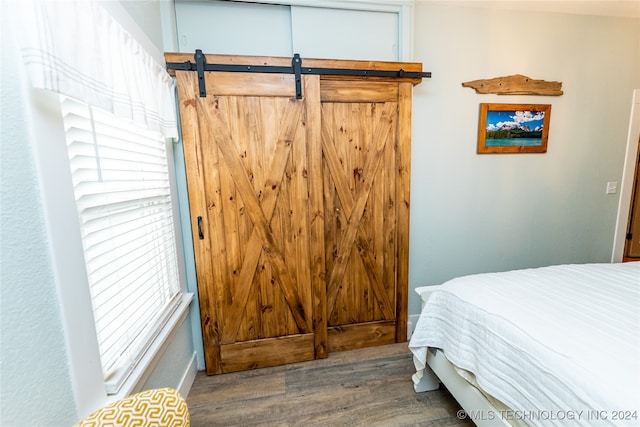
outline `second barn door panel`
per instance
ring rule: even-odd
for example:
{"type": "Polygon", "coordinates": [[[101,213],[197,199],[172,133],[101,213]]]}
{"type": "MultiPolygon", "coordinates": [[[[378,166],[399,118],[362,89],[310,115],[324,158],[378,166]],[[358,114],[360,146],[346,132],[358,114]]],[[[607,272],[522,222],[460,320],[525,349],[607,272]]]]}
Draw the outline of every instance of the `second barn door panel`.
{"type": "Polygon", "coordinates": [[[406,254],[399,247],[406,242],[408,230],[409,141],[400,141],[399,126],[411,126],[401,121],[409,118],[411,83],[321,80],[321,108],[325,218],[325,256],[327,272],[327,313],[329,351],[343,350],[399,342],[406,340],[406,282],[397,276],[406,270],[406,254]]]}

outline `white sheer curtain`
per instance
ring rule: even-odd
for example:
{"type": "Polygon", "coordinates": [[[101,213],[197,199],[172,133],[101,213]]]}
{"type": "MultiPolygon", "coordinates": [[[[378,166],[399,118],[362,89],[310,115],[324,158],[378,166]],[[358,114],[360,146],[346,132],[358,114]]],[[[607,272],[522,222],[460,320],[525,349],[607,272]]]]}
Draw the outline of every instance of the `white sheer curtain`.
{"type": "Polygon", "coordinates": [[[106,11],[94,0],[15,0],[13,6],[20,36],[21,52],[33,87],[50,90],[112,113],[119,118],[130,120],[149,130],[160,131],[165,138],[178,138],[173,81],[164,68],[164,64],[160,64],[106,11]]]}

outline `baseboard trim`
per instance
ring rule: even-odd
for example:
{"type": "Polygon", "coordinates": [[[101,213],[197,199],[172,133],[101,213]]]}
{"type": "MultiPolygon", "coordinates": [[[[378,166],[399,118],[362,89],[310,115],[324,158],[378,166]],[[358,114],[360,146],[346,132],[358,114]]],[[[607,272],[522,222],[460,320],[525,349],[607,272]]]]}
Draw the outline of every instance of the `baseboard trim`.
{"type": "Polygon", "coordinates": [[[194,382],[197,372],[197,354],[194,352],[188,365],[177,387],[177,391],[179,392],[182,397],[186,399],[194,382]]]}

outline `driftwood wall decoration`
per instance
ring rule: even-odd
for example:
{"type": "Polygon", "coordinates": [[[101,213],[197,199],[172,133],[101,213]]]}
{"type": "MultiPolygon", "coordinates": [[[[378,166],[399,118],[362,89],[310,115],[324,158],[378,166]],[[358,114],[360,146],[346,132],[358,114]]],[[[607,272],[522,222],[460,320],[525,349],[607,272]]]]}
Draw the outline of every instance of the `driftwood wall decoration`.
{"type": "Polygon", "coordinates": [[[536,80],[523,75],[516,74],[511,76],[499,77],[491,79],[477,80],[462,83],[462,87],[470,87],[475,89],[476,93],[485,94],[514,95],[538,95],[559,96],[563,94],[562,88],[562,82],[551,82],[543,80],[536,80]]]}

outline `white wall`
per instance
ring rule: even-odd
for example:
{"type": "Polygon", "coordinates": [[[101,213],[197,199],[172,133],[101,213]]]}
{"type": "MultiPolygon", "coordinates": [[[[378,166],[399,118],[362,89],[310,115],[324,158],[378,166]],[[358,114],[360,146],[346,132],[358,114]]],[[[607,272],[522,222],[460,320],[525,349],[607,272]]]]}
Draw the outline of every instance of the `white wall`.
{"type": "Polygon", "coordinates": [[[20,68],[14,66],[17,56],[16,46],[11,42],[6,10],[8,2],[0,2],[2,23],[1,49],[1,89],[0,106],[2,113],[0,140],[0,225],[1,229],[0,252],[1,313],[0,368],[0,424],[9,426],[26,425],[70,425],[77,420],[70,380],[68,362],[52,264],[49,251],[46,225],[33,155],[33,147],[29,131],[27,109],[28,97],[20,77],[20,68]]]}
{"type": "MultiPolygon", "coordinates": [[[[173,2],[168,0],[121,0],[117,2],[119,7],[124,8],[132,21],[141,29],[148,38],[150,43],[162,52],[164,49],[164,38],[163,34],[165,30],[161,24],[162,9],[167,6],[171,7],[173,2]]],[[[128,18],[113,15],[124,25],[123,20],[128,18]]],[[[110,0],[102,0],[105,7],[109,7],[110,0]]],[[[114,14],[113,8],[111,10],[112,14],[114,14]]]]}
{"type": "MultiPolygon", "coordinates": [[[[440,283],[452,277],[465,274],[563,263],[608,262],[611,254],[619,195],[604,194],[607,181],[621,181],[633,88],[640,88],[640,20],[538,12],[532,13],[417,2],[415,7],[414,56],[434,76],[414,88],[413,118],[410,268],[410,287],[440,283]],[[479,102],[508,103],[552,103],[548,152],[544,154],[476,155],[479,102]],[[464,81],[510,75],[517,73],[535,78],[563,82],[564,96],[557,97],[477,95],[473,89],[460,87],[464,81]]],[[[411,295],[409,313],[419,313],[419,300],[411,295]]]]}

